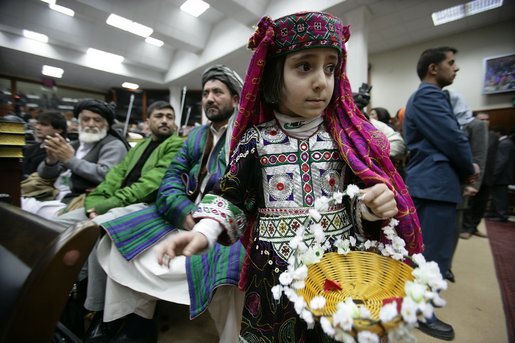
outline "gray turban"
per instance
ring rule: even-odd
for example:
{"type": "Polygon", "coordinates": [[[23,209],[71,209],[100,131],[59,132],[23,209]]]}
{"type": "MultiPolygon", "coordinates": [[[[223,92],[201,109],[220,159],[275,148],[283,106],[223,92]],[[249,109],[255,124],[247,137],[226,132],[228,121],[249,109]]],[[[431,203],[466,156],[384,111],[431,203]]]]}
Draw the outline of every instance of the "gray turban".
{"type": "Polygon", "coordinates": [[[206,82],[214,79],[224,83],[229,89],[233,94],[240,96],[241,90],[242,90],[243,82],[239,75],[234,71],[224,65],[214,65],[205,70],[202,76],[202,86],[203,88],[206,82]]]}

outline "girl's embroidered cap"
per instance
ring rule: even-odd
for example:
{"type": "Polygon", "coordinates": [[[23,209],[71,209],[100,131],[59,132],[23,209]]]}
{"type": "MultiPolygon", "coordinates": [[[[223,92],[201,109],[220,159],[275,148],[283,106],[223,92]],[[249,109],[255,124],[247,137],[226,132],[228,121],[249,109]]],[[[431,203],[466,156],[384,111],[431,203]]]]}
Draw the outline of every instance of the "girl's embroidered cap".
{"type": "Polygon", "coordinates": [[[304,49],[310,48],[331,47],[337,49],[341,55],[344,45],[349,38],[350,34],[348,26],[344,26],[342,22],[337,18],[327,13],[319,12],[300,12],[282,17],[274,21],[269,17],[263,17],[258,24],[256,31],[249,41],[249,48],[253,49],[259,45],[262,39],[264,39],[268,30],[273,30],[273,40],[269,51],[270,55],[275,56],[293,52],[304,49]]]}

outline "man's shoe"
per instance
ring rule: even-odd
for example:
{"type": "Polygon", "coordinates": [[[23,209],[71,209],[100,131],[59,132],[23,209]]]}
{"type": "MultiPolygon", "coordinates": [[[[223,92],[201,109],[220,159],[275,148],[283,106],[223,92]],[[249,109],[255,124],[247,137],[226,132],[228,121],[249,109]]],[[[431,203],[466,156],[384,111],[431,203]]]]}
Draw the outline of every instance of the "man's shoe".
{"type": "Polygon", "coordinates": [[[120,327],[120,322],[118,321],[106,323],[107,322],[103,322],[103,311],[96,312],[89,327],[85,335],[84,342],[87,343],[99,343],[110,342],[120,327]]]}
{"type": "Polygon", "coordinates": [[[450,269],[448,269],[445,275],[445,279],[446,279],[451,282],[454,283],[455,283],[455,277],[453,273],[450,269]]]}
{"type": "Polygon", "coordinates": [[[135,314],[129,314],[126,318],[125,322],[123,326],[110,342],[113,343],[156,343],[158,339],[157,329],[153,320],[143,318],[135,314]]]}
{"type": "Polygon", "coordinates": [[[446,340],[454,340],[455,334],[452,326],[443,322],[435,317],[430,319],[428,319],[425,323],[418,321],[418,329],[428,335],[439,339],[446,340]]]}
{"type": "MultiPolygon", "coordinates": [[[[488,235],[479,231],[474,231],[472,234],[475,236],[483,238],[488,238],[488,235]]],[[[461,235],[460,236],[461,238],[461,235]]]]}
{"type": "Polygon", "coordinates": [[[472,235],[472,233],[468,232],[463,232],[459,234],[459,237],[463,239],[470,239],[472,235]]]}

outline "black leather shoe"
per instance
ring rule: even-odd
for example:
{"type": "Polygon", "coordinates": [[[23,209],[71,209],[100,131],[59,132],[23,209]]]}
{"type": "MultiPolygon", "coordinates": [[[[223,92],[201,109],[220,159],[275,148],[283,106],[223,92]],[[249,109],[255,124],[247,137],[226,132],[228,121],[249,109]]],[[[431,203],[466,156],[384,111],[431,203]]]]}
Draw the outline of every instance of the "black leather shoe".
{"type": "Polygon", "coordinates": [[[454,339],[455,335],[454,331],[452,326],[443,322],[435,317],[428,320],[424,323],[419,321],[418,324],[418,329],[428,335],[434,337],[438,339],[446,340],[450,341],[454,339]]]}
{"type": "Polygon", "coordinates": [[[156,343],[158,336],[156,325],[152,319],[146,319],[139,316],[135,314],[129,314],[126,318],[124,325],[122,327],[110,342],[113,343],[156,343]]]}
{"type": "Polygon", "coordinates": [[[122,322],[118,321],[106,323],[102,320],[103,316],[103,312],[101,310],[100,312],[96,312],[88,329],[85,335],[84,342],[87,343],[99,343],[110,342],[119,329],[122,322]]]}
{"type": "Polygon", "coordinates": [[[445,279],[446,279],[451,282],[454,283],[455,283],[455,277],[453,273],[450,269],[448,269],[445,275],[445,279]]]}

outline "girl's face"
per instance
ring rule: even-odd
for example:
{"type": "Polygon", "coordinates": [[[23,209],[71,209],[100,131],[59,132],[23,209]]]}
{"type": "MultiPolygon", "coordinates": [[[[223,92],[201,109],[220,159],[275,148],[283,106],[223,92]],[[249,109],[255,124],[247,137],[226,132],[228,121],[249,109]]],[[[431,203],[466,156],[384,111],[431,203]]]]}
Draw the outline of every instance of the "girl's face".
{"type": "Polygon", "coordinates": [[[283,73],[283,78],[284,82],[278,109],[280,113],[296,117],[300,117],[306,119],[311,119],[319,116],[328,105],[332,97],[334,88],[334,73],[338,60],[338,54],[336,49],[328,48],[313,48],[292,53],[286,56],[283,73]]]}

